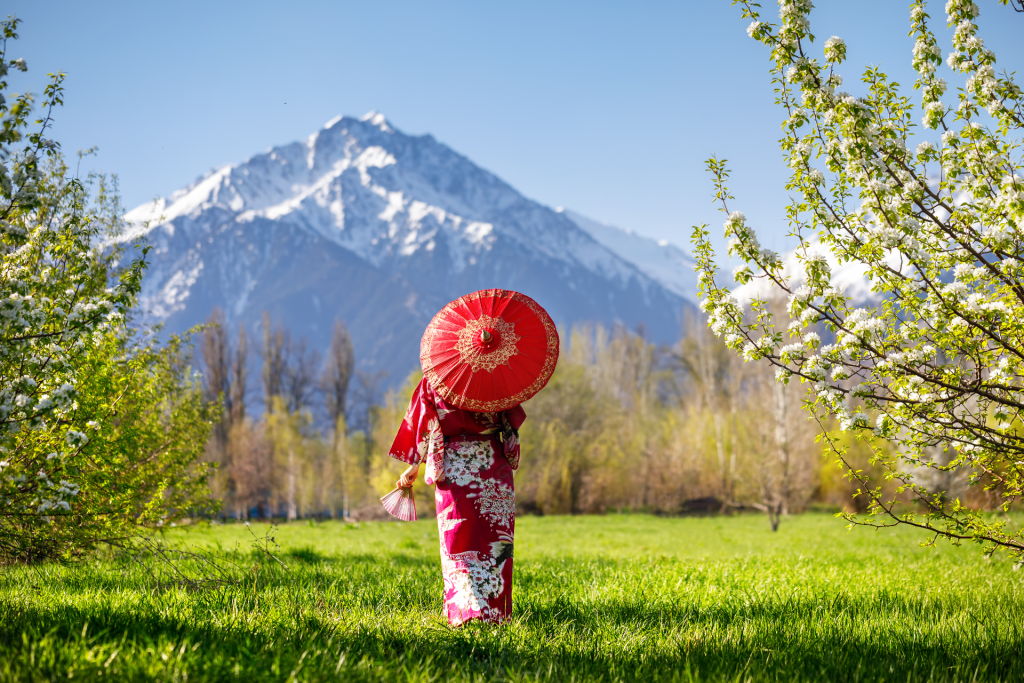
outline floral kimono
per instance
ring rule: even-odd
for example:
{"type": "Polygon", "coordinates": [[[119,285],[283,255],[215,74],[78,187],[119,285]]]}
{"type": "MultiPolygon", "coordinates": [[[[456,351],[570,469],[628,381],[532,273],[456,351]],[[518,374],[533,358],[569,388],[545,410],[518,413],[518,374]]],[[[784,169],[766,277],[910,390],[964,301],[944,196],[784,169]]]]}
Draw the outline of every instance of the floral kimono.
{"type": "Polygon", "coordinates": [[[499,413],[482,413],[459,409],[443,400],[424,378],[415,389],[407,412],[390,452],[392,457],[410,464],[425,463],[424,481],[434,485],[444,586],[444,610],[449,623],[456,626],[474,618],[498,624],[511,614],[512,563],[515,508],[513,472],[518,466],[520,452],[517,431],[527,416],[521,406],[499,413]]]}

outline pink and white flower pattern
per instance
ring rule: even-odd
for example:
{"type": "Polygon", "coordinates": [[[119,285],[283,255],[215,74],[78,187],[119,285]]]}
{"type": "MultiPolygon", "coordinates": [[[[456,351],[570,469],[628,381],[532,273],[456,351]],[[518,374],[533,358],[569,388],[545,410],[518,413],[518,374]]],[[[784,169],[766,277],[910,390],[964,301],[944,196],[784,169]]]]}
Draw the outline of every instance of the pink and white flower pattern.
{"type": "Polygon", "coordinates": [[[477,413],[460,409],[446,403],[424,380],[415,390],[404,420],[390,452],[393,457],[408,463],[425,462],[424,481],[437,486],[435,494],[444,586],[444,610],[449,623],[457,626],[472,618],[499,624],[511,615],[515,505],[513,472],[519,464],[519,443],[515,432],[526,418],[521,406],[502,413],[477,413]],[[499,436],[503,426],[512,428],[511,435],[503,441],[499,436]]]}
{"type": "Polygon", "coordinates": [[[512,468],[506,459],[494,457],[497,437],[454,437],[444,450],[445,479],[437,483],[435,495],[437,505],[444,590],[444,606],[446,617],[451,624],[459,625],[470,618],[499,623],[509,616],[511,607],[512,558],[515,510],[512,468]]]}

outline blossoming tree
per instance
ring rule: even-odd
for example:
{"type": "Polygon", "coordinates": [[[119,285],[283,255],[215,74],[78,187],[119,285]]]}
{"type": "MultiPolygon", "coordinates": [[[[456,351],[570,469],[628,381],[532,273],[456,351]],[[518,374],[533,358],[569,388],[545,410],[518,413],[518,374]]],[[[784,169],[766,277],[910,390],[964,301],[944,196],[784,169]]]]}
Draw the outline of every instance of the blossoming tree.
{"type": "Polygon", "coordinates": [[[822,57],[813,57],[809,0],[780,0],[778,23],[763,21],[758,4],[735,0],[751,23],[747,33],[769,49],[778,101],[787,114],[780,143],[792,172],[786,188],[795,193],[786,213],[798,246],[794,254],[802,272],[794,277],[777,255],[761,247],[744,214],[732,210],[726,162],[712,158],[708,163],[723,211],[730,252],[742,262],[733,275],[741,284],[759,278],[788,303],[789,325],[775,321],[766,300],[755,297],[748,310],[716,280],[717,268],[706,225],[693,229],[705,311],[713,331],[747,359],[774,363],[778,381],[809,383],[808,409],[824,425],[838,425],[871,445],[874,461],[890,481],[884,486],[852,465],[835,429],[822,435],[870,500],[868,517],[847,516],[855,524],[915,526],[956,542],[971,540],[1024,557],[1024,535],[1007,522],[926,485],[929,471],[962,472],[1006,511],[1024,494],[1024,284],[1024,187],[1019,140],[1024,123],[1023,97],[1011,74],[996,69],[996,56],[978,36],[979,7],[971,0],[948,0],[945,19],[955,31],[946,63],[959,82],[954,92],[937,72],[944,62],[924,0],[911,4],[910,23],[923,129],[913,138],[916,105],[875,66],[864,71],[865,94],[859,98],[841,90],[845,42],[836,36],[825,41],[822,57]],[[853,302],[835,286],[829,262],[862,264],[878,297],[874,305],[853,302]]]}
{"type": "Polygon", "coordinates": [[[5,99],[9,69],[27,70],[24,60],[7,58],[8,43],[17,37],[17,20],[0,21],[0,562],[73,557],[103,541],[121,542],[140,526],[157,526],[164,518],[187,511],[192,496],[202,491],[205,468],[193,466],[209,429],[211,413],[201,402],[197,386],[189,380],[180,339],[162,348],[136,335],[129,322],[144,268],[142,257],[118,270],[119,249],[109,243],[121,222],[119,204],[102,181],[96,203],[89,202],[89,187],[67,173],[58,145],[47,137],[51,111],[62,103],[62,74],[51,75],[40,109],[42,118],[33,121],[30,94],[5,99]]]}

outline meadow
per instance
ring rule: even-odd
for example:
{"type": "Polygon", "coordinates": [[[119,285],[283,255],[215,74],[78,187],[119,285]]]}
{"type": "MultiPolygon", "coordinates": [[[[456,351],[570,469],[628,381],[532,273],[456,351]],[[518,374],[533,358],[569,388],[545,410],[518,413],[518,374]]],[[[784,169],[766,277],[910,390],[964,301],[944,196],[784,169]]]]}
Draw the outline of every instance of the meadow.
{"type": "MultiPolygon", "coordinates": [[[[297,523],[277,528],[272,549],[285,566],[253,547],[253,533],[241,524],[174,529],[166,535],[172,542],[205,548],[235,568],[239,582],[213,591],[159,586],[146,563],[104,556],[72,566],[0,567],[0,681],[98,680],[253,681],[1016,681],[1024,680],[1024,577],[1006,557],[985,558],[977,547],[919,547],[920,535],[907,530],[846,530],[843,522],[827,515],[808,514],[784,520],[776,534],[760,516],[668,518],[639,515],[523,517],[517,520],[514,619],[503,627],[450,628],[441,617],[438,547],[435,523],[297,523]]],[[[253,524],[252,531],[262,537],[269,527],[253,524]]]]}

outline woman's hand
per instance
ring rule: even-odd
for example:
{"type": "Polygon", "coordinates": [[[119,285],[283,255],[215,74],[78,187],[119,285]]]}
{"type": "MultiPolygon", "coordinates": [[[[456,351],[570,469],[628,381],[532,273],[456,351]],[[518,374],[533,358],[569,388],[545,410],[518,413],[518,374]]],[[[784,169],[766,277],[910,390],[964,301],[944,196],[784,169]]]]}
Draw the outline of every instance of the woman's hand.
{"type": "Polygon", "coordinates": [[[397,488],[411,488],[418,474],[419,464],[415,464],[408,467],[401,475],[396,484],[397,488]]]}

